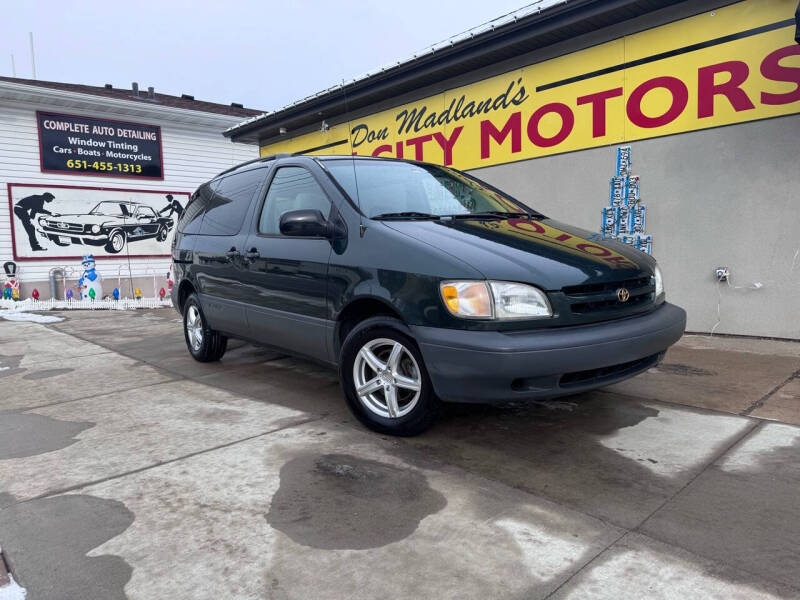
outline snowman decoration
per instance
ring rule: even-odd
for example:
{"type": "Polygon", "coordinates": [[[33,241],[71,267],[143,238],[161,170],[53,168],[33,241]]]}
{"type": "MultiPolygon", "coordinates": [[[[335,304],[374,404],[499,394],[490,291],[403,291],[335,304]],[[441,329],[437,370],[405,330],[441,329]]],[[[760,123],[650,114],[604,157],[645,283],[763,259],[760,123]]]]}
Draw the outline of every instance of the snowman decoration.
{"type": "Polygon", "coordinates": [[[80,296],[82,300],[89,299],[93,300],[102,298],[102,291],[101,278],[100,274],[96,272],[95,267],[96,267],[95,260],[92,254],[83,255],[82,264],[84,271],[78,282],[78,286],[80,291],[80,296]]]}

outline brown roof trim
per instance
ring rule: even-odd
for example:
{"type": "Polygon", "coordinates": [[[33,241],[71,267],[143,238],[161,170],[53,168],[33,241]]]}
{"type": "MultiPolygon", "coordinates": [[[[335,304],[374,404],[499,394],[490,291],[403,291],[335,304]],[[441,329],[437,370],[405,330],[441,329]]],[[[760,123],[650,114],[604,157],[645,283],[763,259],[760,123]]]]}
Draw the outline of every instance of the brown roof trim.
{"type": "Polygon", "coordinates": [[[0,75],[0,81],[34,86],[91,95],[120,100],[139,102],[150,105],[177,108],[244,118],[262,114],[263,111],[232,105],[227,105],[199,100],[185,94],[182,97],[159,93],[154,93],[151,99],[146,89],[139,89],[138,97],[133,94],[132,89],[112,88],[105,87],[8,77],[0,75]]]}

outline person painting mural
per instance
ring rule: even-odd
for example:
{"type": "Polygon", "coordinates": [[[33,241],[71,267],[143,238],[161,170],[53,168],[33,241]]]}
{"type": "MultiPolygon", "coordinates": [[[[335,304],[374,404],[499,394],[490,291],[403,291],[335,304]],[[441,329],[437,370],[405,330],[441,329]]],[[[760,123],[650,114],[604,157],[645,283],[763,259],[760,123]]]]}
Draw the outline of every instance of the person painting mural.
{"type": "Polygon", "coordinates": [[[45,203],[52,202],[55,196],[48,192],[43,193],[45,194],[28,196],[18,201],[14,207],[14,213],[21,222],[29,238],[29,245],[33,251],[45,251],[36,238],[36,231],[33,222],[34,218],[38,215],[54,215],[44,207],[45,203]]]}
{"type": "Polygon", "coordinates": [[[165,196],[169,203],[157,213],[162,216],[165,212],[169,211],[166,216],[169,217],[174,213],[177,214],[177,217],[179,220],[183,213],[183,207],[170,193],[165,196]]]}

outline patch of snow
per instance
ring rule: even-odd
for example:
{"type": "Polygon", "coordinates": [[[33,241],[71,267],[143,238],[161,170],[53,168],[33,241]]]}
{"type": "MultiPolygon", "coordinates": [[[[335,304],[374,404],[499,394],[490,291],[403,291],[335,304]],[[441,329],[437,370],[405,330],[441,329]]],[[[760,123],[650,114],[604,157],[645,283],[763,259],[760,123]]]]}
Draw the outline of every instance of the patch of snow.
{"type": "Polygon", "coordinates": [[[0,587],[0,600],[25,600],[27,594],[26,590],[17,584],[11,574],[9,574],[10,582],[8,585],[0,587]]]}
{"type": "Polygon", "coordinates": [[[19,321],[41,323],[52,323],[65,320],[61,317],[60,317],[23,312],[9,311],[0,311],[0,318],[11,321],[19,321]]]}
{"type": "Polygon", "coordinates": [[[123,310],[145,308],[151,308],[172,307],[170,297],[162,298],[146,298],[136,299],[124,298],[117,300],[109,298],[94,300],[85,299],[57,300],[53,299],[45,300],[35,300],[31,298],[16,301],[7,299],[0,299],[0,307],[14,312],[77,309],[100,310],[123,310]]]}

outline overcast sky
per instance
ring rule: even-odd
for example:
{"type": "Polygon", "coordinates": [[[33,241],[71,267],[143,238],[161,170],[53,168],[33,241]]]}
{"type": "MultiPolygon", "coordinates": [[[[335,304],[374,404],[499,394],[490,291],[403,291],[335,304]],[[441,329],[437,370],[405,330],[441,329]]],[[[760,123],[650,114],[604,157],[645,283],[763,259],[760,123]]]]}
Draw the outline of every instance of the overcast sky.
{"type": "Polygon", "coordinates": [[[271,110],[381,66],[400,60],[427,46],[526,5],[533,0],[337,0],[229,1],[137,0],[133,2],[49,0],[2,0],[0,26],[0,75],[11,75],[11,53],[15,56],[17,77],[31,77],[28,31],[34,32],[37,79],[96,85],[110,83],[117,87],[128,87],[135,80],[143,90],[152,85],[158,92],[175,94],[188,93],[199,99],[225,103],[240,102],[251,108],[271,110]]]}

